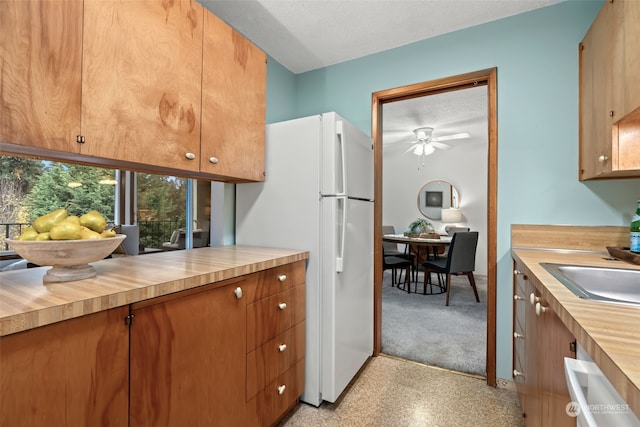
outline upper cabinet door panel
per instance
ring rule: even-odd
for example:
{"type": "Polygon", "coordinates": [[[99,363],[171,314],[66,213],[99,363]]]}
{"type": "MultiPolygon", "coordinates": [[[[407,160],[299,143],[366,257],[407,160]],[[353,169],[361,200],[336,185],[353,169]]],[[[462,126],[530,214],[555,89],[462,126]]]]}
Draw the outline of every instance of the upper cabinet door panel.
{"type": "Polygon", "coordinates": [[[202,33],[203,7],[191,0],[164,1],[160,0],[84,0],[85,19],[82,97],[82,134],[87,138],[81,149],[82,154],[165,167],[197,171],[200,140],[202,33]],[[188,159],[187,153],[195,154],[195,159],[188,159]]]}
{"type": "Polygon", "coordinates": [[[580,55],[580,179],[588,179],[611,171],[611,160],[612,142],[611,129],[612,119],[609,114],[612,110],[611,31],[611,8],[603,7],[581,44],[580,55]]]}
{"type": "Polygon", "coordinates": [[[640,2],[636,0],[616,0],[607,7],[612,10],[613,51],[612,64],[614,82],[621,83],[614,87],[614,102],[613,107],[615,111],[614,122],[622,119],[640,106],[640,76],[638,72],[640,68],[640,43],[638,39],[640,34],[640,2]]]}
{"type": "Polygon", "coordinates": [[[205,12],[204,25],[203,58],[203,87],[202,100],[203,104],[201,160],[201,172],[225,176],[239,180],[262,181],[264,177],[265,103],[266,95],[266,55],[254,45],[211,13],[205,12]]]}
{"type": "Polygon", "coordinates": [[[53,1],[2,1],[0,5],[0,74],[0,142],[4,142],[68,152],[77,152],[76,135],[80,134],[80,124],[83,5],[81,1],[73,0],[53,1]]]}

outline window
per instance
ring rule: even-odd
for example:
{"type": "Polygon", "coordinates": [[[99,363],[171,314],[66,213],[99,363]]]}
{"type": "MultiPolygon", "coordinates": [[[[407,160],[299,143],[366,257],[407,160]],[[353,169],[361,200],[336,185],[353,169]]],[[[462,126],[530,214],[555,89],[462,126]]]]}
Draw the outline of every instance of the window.
{"type": "Polygon", "coordinates": [[[0,191],[0,252],[8,249],[4,239],[15,237],[37,217],[62,207],[67,208],[71,215],[80,215],[94,209],[102,213],[109,225],[137,225],[139,232],[138,249],[141,254],[166,250],[185,249],[187,221],[191,218],[193,234],[192,247],[207,246],[209,242],[210,190],[210,182],[190,180],[183,178],[118,170],[17,157],[0,156],[0,191]]]}

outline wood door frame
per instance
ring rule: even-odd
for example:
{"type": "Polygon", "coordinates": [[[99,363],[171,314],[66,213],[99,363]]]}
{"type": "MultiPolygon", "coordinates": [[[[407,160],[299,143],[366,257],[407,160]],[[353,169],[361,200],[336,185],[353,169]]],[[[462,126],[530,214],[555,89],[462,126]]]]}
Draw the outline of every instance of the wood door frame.
{"type": "Polygon", "coordinates": [[[486,380],[488,385],[496,387],[496,296],[497,242],[497,78],[497,67],[400,87],[380,91],[372,93],[372,135],[374,143],[374,276],[374,357],[381,352],[382,324],[382,171],[382,105],[386,103],[487,84],[488,92],[488,146],[487,241],[487,315],[486,380]]]}

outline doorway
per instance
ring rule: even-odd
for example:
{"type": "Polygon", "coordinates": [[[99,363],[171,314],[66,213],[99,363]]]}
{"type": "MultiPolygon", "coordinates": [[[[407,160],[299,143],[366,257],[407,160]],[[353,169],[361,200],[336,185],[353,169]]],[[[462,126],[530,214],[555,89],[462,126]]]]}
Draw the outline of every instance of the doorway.
{"type": "Polygon", "coordinates": [[[486,382],[492,386],[496,385],[495,347],[496,283],[496,261],[497,157],[497,112],[496,97],[497,69],[493,68],[456,76],[375,92],[372,97],[372,135],[374,140],[375,186],[374,227],[374,356],[381,352],[382,334],[382,195],[382,133],[383,105],[388,103],[483,85],[487,86],[488,135],[487,194],[486,230],[487,234],[487,281],[486,382]]]}

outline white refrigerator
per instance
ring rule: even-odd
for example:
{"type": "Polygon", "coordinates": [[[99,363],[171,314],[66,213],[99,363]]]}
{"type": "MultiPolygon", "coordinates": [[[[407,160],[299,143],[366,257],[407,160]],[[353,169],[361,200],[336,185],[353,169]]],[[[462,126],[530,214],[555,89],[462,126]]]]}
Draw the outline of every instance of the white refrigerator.
{"type": "Polygon", "coordinates": [[[311,253],[307,265],[306,288],[306,341],[305,388],[302,400],[317,407],[324,400],[334,403],[373,352],[373,146],[372,139],[335,113],[317,115],[268,125],[266,131],[266,175],[264,183],[245,183],[236,185],[236,244],[307,250],[311,253]]]}

